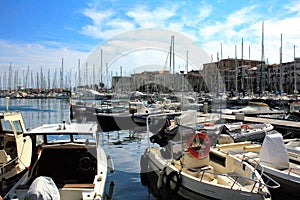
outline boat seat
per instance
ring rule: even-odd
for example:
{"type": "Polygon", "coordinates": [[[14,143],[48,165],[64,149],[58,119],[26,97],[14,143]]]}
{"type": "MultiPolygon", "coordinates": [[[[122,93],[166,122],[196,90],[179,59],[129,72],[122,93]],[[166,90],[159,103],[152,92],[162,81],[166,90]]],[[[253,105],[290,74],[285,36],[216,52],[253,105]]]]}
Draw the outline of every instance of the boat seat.
{"type": "Polygon", "coordinates": [[[198,177],[203,180],[208,181],[210,182],[214,180],[215,175],[214,174],[214,168],[211,166],[204,166],[206,167],[202,167],[198,177]]]}
{"type": "Polygon", "coordinates": [[[10,155],[7,155],[6,151],[2,150],[0,150],[0,164],[1,166],[4,165],[10,161],[11,159],[10,155]]]}
{"type": "Polygon", "coordinates": [[[190,175],[203,180],[208,181],[212,181],[214,178],[214,170],[212,166],[203,166],[205,167],[197,168],[185,168],[184,166],[183,171],[184,172],[190,175]]]}

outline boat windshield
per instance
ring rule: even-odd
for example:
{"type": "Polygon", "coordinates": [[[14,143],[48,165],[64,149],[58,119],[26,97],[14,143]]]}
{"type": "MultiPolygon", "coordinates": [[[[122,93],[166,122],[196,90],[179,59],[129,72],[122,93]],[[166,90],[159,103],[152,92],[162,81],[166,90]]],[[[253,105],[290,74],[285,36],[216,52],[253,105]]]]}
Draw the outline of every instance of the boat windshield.
{"type": "Polygon", "coordinates": [[[48,135],[44,135],[44,137],[43,142],[47,144],[64,143],[71,143],[69,142],[78,143],[95,143],[95,138],[90,134],[63,134],[59,135],[55,134],[46,134],[48,135]]]}
{"type": "Polygon", "coordinates": [[[2,119],[1,120],[2,129],[5,133],[7,131],[11,131],[12,133],[13,130],[11,125],[9,121],[2,119]]]}
{"type": "Polygon", "coordinates": [[[18,134],[23,133],[22,124],[21,126],[21,121],[19,120],[15,121],[12,122],[15,129],[15,130],[18,134]]]}
{"type": "Polygon", "coordinates": [[[1,121],[2,131],[7,132],[13,132],[14,130],[15,128],[15,130],[18,134],[23,133],[23,131],[22,127],[21,122],[20,120],[12,121],[12,126],[10,122],[11,121],[5,120],[2,118],[1,121]]]}

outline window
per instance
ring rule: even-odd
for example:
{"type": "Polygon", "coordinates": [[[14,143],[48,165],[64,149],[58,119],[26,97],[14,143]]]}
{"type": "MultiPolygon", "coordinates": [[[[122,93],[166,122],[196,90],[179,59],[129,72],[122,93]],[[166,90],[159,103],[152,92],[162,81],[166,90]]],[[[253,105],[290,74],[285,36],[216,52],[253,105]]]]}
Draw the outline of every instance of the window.
{"type": "Polygon", "coordinates": [[[17,133],[23,133],[22,124],[21,126],[21,121],[19,120],[15,121],[13,121],[13,125],[17,133]]]}
{"type": "Polygon", "coordinates": [[[4,119],[1,119],[2,129],[4,131],[11,131],[12,133],[13,130],[11,125],[9,121],[5,121],[4,119]]]}

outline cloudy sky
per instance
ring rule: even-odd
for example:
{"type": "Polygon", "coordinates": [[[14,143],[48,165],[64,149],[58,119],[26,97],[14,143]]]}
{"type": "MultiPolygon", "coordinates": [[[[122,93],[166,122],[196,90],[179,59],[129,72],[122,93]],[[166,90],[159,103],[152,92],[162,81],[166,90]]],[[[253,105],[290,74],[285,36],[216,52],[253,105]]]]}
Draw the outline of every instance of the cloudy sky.
{"type": "MultiPolygon", "coordinates": [[[[276,0],[218,0],[214,1],[204,0],[163,0],[124,0],[28,0],[24,1],[14,0],[1,0],[0,25],[0,71],[7,71],[11,62],[14,69],[25,70],[29,65],[32,70],[38,70],[42,67],[46,69],[52,69],[61,67],[61,61],[63,57],[66,70],[77,68],[78,59],[85,60],[99,45],[108,44],[107,42],[127,32],[148,28],[155,28],[177,32],[189,38],[206,52],[210,59],[216,61],[218,52],[220,58],[235,58],[235,45],[237,50],[237,57],[241,58],[241,44],[243,39],[243,58],[261,60],[262,23],[264,20],[264,36],[265,58],[268,63],[279,63],[280,38],[282,33],[283,43],[282,54],[283,62],[293,61],[294,55],[294,45],[296,50],[296,57],[300,57],[300,1],[276,0]]],[[[151,64],[145,61],[144,65],[151,64]]],[[[175,44],[179,41],[175,39],[175,44]]],[[[165,42],[170,43],[169,39],[165,42]]]]}

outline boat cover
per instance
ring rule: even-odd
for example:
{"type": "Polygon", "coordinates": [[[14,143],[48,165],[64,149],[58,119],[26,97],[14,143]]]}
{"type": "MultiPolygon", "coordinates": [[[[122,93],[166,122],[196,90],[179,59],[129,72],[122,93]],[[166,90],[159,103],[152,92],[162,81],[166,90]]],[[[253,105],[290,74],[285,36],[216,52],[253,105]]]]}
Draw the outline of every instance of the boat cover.
{"type": "Polygon", "coordinates": [[[33,181],[27,193],[26,192],[25,200],[60,200],[60,197],[58,189],[53,181],[50,177],[40,176],[33,181]]]}
{"type": "Polygon", "coordinates": [[[268,166],[273,167],[277,169],[284,169],[289,168],[289,158],[286,146],[285,146],[283,141],[283,137],[280,133],[276,133],[274,134],[266,135],[266,136],[263,142],[259,158],[261,163],[268,166]]]}
{"type": "Polygon", "coordinates": [[[197,123],[197,111],[193,110],[189,110],[187,111],[183,111],[180,117],[177,118],[177,123],[181,125],[191,125],[195,126],[197,123]]]}

